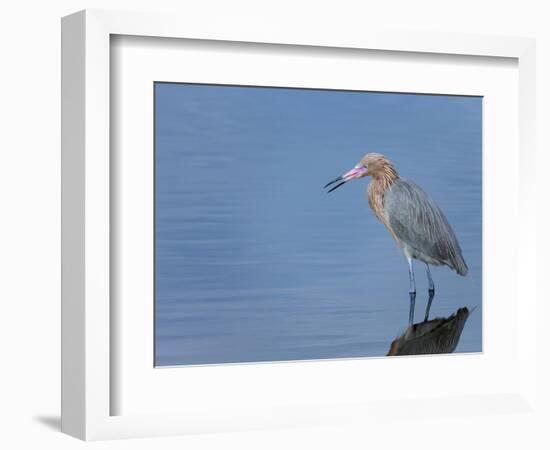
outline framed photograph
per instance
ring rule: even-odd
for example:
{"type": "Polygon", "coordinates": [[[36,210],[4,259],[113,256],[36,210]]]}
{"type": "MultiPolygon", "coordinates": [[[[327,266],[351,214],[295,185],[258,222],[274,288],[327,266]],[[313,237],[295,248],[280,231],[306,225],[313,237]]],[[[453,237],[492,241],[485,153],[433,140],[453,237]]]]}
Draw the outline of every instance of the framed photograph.
{"type": "Polygon", "coordinates": [[[530,174],[534,165],[534,41],[523,38],[372,31],[317,35],[255,22],[239,28],[224,22],[196,23],[189,17],[92,10],[66,16],[62,23],[63,76],[62,429],[68,434],[88,440],[380,420],[390,421],[437,408],[438,416],[484,414],[532,411],[536,394],[536,336],[533,216],[530,174]]]}

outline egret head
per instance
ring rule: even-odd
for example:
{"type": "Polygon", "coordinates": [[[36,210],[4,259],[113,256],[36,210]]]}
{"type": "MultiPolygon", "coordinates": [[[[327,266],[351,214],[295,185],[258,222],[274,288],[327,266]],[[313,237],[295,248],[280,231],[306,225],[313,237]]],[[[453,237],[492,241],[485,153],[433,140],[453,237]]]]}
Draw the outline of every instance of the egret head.
{"type": "Polygon", "coordinates": [[[368,153],[350,170],[339,177],[326,184],[324,188],[332,186],[327,192],[331,192],[349,181],[367,176],[371,176],[375,177],[390,174],[396,177],[397,173],[390,162],[383,155],[376,153],[368,153]]]}

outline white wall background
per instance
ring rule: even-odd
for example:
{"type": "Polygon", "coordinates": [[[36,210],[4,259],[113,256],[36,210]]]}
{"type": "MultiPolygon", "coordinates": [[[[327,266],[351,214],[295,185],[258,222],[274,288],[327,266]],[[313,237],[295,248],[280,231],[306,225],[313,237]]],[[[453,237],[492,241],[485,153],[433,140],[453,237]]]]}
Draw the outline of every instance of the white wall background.
{"type": "MultiPolygon", "coordinates": [[[[546,275],[541,258],[549,253],[548,238],[540,236],[550,228],[548,210],[550,190],[545,168],[549,166],[550,80],[550,15],[543,0],[468,0],[452,1],[434,0],[290,1],[282,0],[262,2],[249,0],[217,1],[122,0],[54,1],[13,0],[0,6],[0,158],[0,240],[0,349],[1,353],[0,390],[0,449],[45,448],[69,449],[92,445],[96,448],[160,448],[225,449],[326,448],[421,448],[442,446],[430,438],[433,427],[441,427],[449,432],[446,449],[483,448],[550,448],[547,430],[550,417],[512,416],[463,418],[422,423],[414,418],[404,421],[398,430],[382,427],[372,429],[357,426],[195,436],[86,444],[59,433],[60,259],[60,17],[84,8],[178,11],[206,18],[211,14],[222,14],[238,25],[239,16],[255,17],[266,16],[284,27],[287,22],[318,29],[350,26],[368,26],[434,31],[453,31],[538,37],[538,92],[539,204],[541,209],[539,225],[539,256],[540,300],[550,298],[542,289],[546,275]]],[[[540,352],[542,395],[550,406],[548,383],[550,354],[546,345],[540,352]]],[[[539,314],[549,313],[548,305],[541,302],[539,314]]],[[[538,330],[542,340],[548,344],[548,332],[538,330]]]]}

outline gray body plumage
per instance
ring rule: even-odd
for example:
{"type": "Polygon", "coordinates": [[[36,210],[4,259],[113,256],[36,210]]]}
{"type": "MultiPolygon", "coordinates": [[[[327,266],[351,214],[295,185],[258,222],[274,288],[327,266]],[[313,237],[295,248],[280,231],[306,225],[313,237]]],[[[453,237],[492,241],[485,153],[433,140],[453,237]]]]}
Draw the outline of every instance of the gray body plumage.
{"type": "Polygon", "coordinates": [[[450,225],[442,211],[432,199],[418,186],[412,182],[398,177],[391,185],[384,194],[384,212],[388,222],[395,236],[407,257],[419,260],[432,265],[446,265],[462,276],[467,274],[468,268],[464,260],[459,243],[450,225]]]}

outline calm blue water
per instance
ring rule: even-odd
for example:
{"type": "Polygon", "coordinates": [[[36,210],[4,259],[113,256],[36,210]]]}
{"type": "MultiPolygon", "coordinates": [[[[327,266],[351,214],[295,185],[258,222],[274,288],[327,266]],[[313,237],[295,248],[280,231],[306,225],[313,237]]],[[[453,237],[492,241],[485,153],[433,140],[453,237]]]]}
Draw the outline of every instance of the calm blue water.
{"type": "MultiPolygon", "coordinates": [[[[481,98],[330,91],[210,86],[156,83],[156,365],[171,365],[373,356],[385,355],[392,340],[406,328],[409,308],[407,263],[399,248],[370,211],[365,194],[368,178],[349,183],[328,195],[321,186],[352,167],[368,150],[383,153],[392,161],[402,176],[418,183],[440,205],[455,230],[471,272],[463,279],[447,268],[432,268],[436,289],[431,316],[448,316],[462,306],[479,306],[467,322],[457,352],[482,351],[482,259],[481,98]]],[[[423,263],[417,262],[416,320],[422,319],[428,293],[423,263]]]]}

